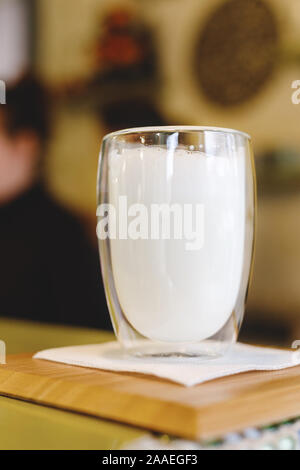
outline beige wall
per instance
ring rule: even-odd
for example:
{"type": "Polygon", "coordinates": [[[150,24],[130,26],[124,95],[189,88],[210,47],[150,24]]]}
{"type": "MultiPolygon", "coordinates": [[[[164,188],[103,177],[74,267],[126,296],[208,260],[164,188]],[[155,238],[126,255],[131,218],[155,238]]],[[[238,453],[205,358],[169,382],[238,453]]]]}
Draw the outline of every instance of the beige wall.
{"type": "MultiPolygon", "coordinates": [[[[233,110],[224,110],[208,102],[197,85],[191,67],[191,45],[202,21],[206,18],[209,12],[221,0],[162,0],[158,1],[68,0],[39,0],[39,39],[38,43],[39,71],[48,82],[55,84],[86,76],[90,73],[92,64],[91,45],[103,11],[115,4],[127,4],[137,8],[155,28],[158,40],[160,61],[164,79],[160,100],[163,108],[170,119],[185,123],[238,128],[252,134],[256,150],[274,144],[300,147],[300,106],[293,105],[291,101],[291,82],[300,78],[300,65],[280,63],[274,77],[255,98],[245,105],[233,110]]],[[[58,133],[55,144],[52,148],[52,160],[49,166],[49,180],[52,187],[69,203],[77,205],[82,209],[89,210],[94,209],[94,178],[90,177],[95,170],[95,161],[101,137],[101,129],[97,130],[93,116],[64,115],[62,111],[59,116],[61,120],[57,122],[58,133]],[[82,187],[80,199],[76,189],[82,187]],[[92,159],[88,152],[96,152],[92,159]],[[62,171],[67,171],[68,175],[62,176],[62,171]]],[[[298,41],[300,50],[300,5],[298,0],[287,0],[283,3],[278,0],[269,0],[280,20],[283,49],[292,49],[298,41]]]]}
{"type": "MultiPolygon", "coordinates": [[[[160,61],[164,79],[160,100],[166,115],[180,123],[229,127],[244,130],[252,134],[256,151],[274,144],[293,147],[300,150],[300,107],[291,103],[291,82],[300,78],[300,64],[280,62],[273,78],[255,98],[245,105],[233,110],[223,110],[209,103],[198,88],[191,67],[190,48],[200,23],[220,0],[151,0],[145,1],[134,0],[121,3],[135,5],[155,28],[158,40],[160,61]]],[[[298,241],[300,237],[300,196],[293,196],[281,199],[259,201],[258,239],[254,281],[250,296],[250,305],[272,312],[272,315],[283,312],[296,315],[300,314],[300,250],[298,241]]],[[[108,7],[122,2],[109,0],[39,0],[40,8],[39,51],[38,71],[49,83],[56,84],[78,77],[85,77],[91,69],[91,44],[97,28],[101,13],[108,7]]],[[[48,182],[55,194],[70,206],[92,214],[95,209],[95,187],[97,160],[102,132],[101,126],[92,115],[60,108],[56,117],[56,136],[53,142],[48,163],[48,182]]],[[[280,20],[283,51],[300,51],[300,0],[269,0],[280,20]]]]}
{"type": "MultiPolygon", "coordinates": [[[[187,0],[183,1],[164,1],[164,11],[158,10],[152,14],[156,21],[160,37],[162,65],[164,69],[165,83],[163,98],[165,108],[174,115],[182,115],[187,122],[197,124],[236,128],[246,131],[252,135],[257,149],[275,142],[282,145],[294,143],[300,148],[300,106],[293,105],[291,101],[291,82],[300,77],[300,63],[296,66],[279,63],[276,75],[255,98],[245,105],[234,109],[224,110],[209,103],[202,94],[197,85],[191,69],[191,45],[199,29],[199,24],[204,21],[211,9],[222,1],[218,0],[187,0]]],[[[282,46],[283,50],[294,48],[295,42],[299,44],[298,51],[300,51],[300,5],[298,1],[292,0],[281,1],[271,0],[269,2],[278,16],[282,35],[282,46]]]]}

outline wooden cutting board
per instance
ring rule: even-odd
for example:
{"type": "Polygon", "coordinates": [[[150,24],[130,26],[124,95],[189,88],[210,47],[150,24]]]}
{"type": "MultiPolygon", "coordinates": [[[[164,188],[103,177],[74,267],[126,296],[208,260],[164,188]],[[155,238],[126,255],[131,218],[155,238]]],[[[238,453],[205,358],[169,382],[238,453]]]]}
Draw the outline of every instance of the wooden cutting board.
{"type": "Polygon", "coordinates": [[[191,439],[204,439],[217,438],[230,431],[238,431],[250,426],[264,425],[290,418],[300,416],[300,366],[280,371],[268,372],[250,372],[219,379],[190,388],[152,377],[128,373],[117,373],[60,364],[36,359],[32,359],[32,355],[25,354],[8,356],[6,365],[0,365],[0,395],[7,396],[75,412],[118,421],[151,430],[191,439]]]}

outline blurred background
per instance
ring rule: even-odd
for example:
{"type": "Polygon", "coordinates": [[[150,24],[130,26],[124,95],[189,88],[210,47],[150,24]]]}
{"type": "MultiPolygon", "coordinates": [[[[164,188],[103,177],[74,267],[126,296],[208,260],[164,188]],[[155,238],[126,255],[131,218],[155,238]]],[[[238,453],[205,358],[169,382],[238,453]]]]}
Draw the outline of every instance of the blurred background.
{"type": "Polygon", "coordinates": [[[241,339],[287,346],[300,335],[300,106],[292,102],[293,82],[300,79],[300,0],[161,0],[0,0],[0,79],[11,85],[27,71],[33,73],[49,90],[53,127],[43,166],[43,178],[49,191],[56,200],[79,218],[92,244],[95,243],[95,215],[96,203],[95,188],[98,154],[102,136],[110,130],[154,123],[217,126],[235,128],[249,133],[253,137],[258,183],[258,219],[255,269],[241,339]]]}

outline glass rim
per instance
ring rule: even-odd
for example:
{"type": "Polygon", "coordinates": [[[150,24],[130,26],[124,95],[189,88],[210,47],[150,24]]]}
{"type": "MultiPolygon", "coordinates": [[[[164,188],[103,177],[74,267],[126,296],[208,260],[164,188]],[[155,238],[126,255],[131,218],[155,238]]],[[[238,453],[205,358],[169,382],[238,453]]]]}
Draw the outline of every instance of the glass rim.
{"type": "Polygon", "coordinates": [[[177,132],[217,132],[227,134],[237,134],[251,140],[251,136],[247,133],[239,130],[228,128],[217,127],[209,126],[184,126],[177,125],[173,126],[150,126],[130,128],[123,129],[106,134],[103,138],[103,140],[119,136],[125,135],[129,135],[135,133],[144,133],[151,132],[149,133],[177,132]]]}

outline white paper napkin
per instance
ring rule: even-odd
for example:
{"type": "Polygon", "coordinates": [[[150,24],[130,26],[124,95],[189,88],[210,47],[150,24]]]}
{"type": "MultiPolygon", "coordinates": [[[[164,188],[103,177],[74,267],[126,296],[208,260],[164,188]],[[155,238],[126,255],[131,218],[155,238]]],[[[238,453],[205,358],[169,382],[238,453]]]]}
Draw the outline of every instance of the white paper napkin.
{"type": "Polygon", "coordinates": [[[116,341],[102,344],[66,347],[46,350],[37,353],[33,358],[47,360],[61,363],[105,370],[140,373],[164,378],[186,386],[193,386],[213,379],[248,371],[259,370],[277,370],[292,367],[300,364],[300,355],[298,351],[286,351],[277,349],[252,346],[240,343],[234,344],[225,356],[215,359],[210,359],[203,363],[196,358],[140,358],[128,356],[121,348],[118,343],[116,341]]]}

